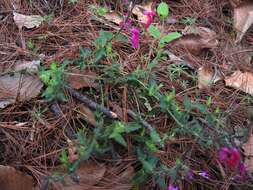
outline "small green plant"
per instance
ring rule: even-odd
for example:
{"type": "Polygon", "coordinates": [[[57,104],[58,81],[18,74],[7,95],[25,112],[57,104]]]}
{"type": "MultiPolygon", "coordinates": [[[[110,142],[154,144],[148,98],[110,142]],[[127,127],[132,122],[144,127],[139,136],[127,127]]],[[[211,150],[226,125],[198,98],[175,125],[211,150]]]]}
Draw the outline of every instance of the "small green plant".
{"type": "Polygon", "coordinates": [[[183,20],[182,18],[180,22],[185,25],[193,25],[196,21],[197,19],[196,18],[188,17],[184,17],[183,20]]]}
{"type": "MultiPolygon", "coordinates": [[[[158,48],[161,49],[168,43],[172,41],[181,37],[183,35],[178,32],[172,32],[165,35],[162,35],[160,31],[155,25],[151,24],[148,30],[152,37],[159,40],[158,48]]],[[[169,8],[167,4],[163,2],[161,3],[160,3],[157,9],[157,13],[158,13],[161,19],[164,19],[168,17],[169,13],[169,8]]]]}
{"type": "Polygon", "coordinates": [[[78,0],[69,0],[67,1],[71,4],[74,4],[78,2],[78,0]]]}
{"type": "Polygon", "coordinates": [[[103,16],[108,12],[108,9],[104,7],[96,6],[92,6],[94,5],[90,6],[90,7],[94,14],[95,13],[96,15],[103,16]]]}
{"type": "Polygon", "coordinates": [[[54,62],[50,65],[50,69],[48,70],[43,69],[45,68],[41,68],[39,74],[40,79],[42,80],[47,87],[46,88],[42,95],[44,97],[49,101],[55,100],[66,101],[66,98],[63,91],[63,88],[65,84],[64,71],[66,65],[64,64],[58,67],[56,62],[54,62]]]}
{"type": "Polygon", "coordinates": [[[157,12],[160,17],[164,19],[167,17],[168,17],[169,13],[169,7],[167,3],[163,2],[159,4],[157,8],[157,12]]]}

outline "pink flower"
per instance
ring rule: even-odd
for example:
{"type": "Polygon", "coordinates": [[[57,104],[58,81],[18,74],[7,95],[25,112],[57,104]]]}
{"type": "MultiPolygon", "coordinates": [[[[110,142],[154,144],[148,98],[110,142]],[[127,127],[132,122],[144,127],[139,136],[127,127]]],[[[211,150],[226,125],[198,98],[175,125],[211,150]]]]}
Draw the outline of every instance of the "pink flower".
{"type": "Polygon", "coordinates": [[[190,170],[187,175],[190,180],[192,180],[194,176],[194,174],[192,170],[190,170]]]}
{"type": "Polygon", "coordinates": [[[156,16],[156,13],[152,11],[144,11],[144,15],[146,15],[147,19],[147,21],[145,25],[145,28],[148,29],[150,25],[151,25],[153,21],[153,17],[156,16]]]}
{"type": "Polygon", "coordinates": [[[130,19],[129,18],[127,22],[123,22],[123,21],[118,25],[121,27],[125,30],[129,31],[131,27],[132,23],[132,20],[130,19]]]}
{"type": "Polygon", "coordinates": [[[139,47],[139,38],[140,32],[138,28],[133,28],[130,30],[132,34],[131,39],[132,46],[135,50],[136,49],[139,47]]]}
{"type": "Polygon", "coordinates": [[[205,171],[200,171],[202,172],[197,173],[204,178],[209,179],[209,176],[207,172],[205,171]]]}
{"type": "Polygon", "coordinates": [[[232,169],[237,169],[241,161],[241,158],[240,153],[236,148],[232,148],[225,147],[221,148],[218,154],[219,159],[223,164],[232,169]]]}
{"type": "Polygon", "coordinates": [[[167,190],[179,190],[179,187],[178,186],[174,186],[171,184],[170,184],[167,190]]]}

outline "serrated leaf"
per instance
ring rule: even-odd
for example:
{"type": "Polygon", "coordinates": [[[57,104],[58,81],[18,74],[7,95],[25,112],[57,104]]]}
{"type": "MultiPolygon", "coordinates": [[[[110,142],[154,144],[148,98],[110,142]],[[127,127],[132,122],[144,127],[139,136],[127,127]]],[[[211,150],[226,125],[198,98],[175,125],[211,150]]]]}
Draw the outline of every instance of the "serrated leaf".
{"type": "Polygon", "coordinates": [[[130,123],[132,124],[127,124],[129,125],[125,126],[125,129],[126,133],[129,133],[139,130],[141,127],[142,126],[136,123],[130,123]]]}
{"type": "Polygon", "coordinates": [[[150,132],[150,136],[153,142],[156,143],[161,143],[162,141],[159,135],[155,129],[153,128],[150,132]]]}
{"type": "Polygon", "coordinates": [[[163,2],[159,4],[157,8],[157,12],[161,18],[164,18],[168,17],[169,13],[169,7],[167,3],[163,2]]]}
{"type": "Polygon", "coordinates": [[[181,37],[183,35],[178,32],[172,32],[162,37],[159,43],[159,47],[161,47],[161,48],[165,46],[166,44],[167,43],[168,43],[181,37]]]}
{"type": "Polygon", "coordinates": [[[149,26],[148,30],[152,37],[156,38],[156,39],[160,38],[161,34],[159,30],[156,26],[152,25],[150,25],[150,28],[149,26]]]}
{"type": "Polygon", "coordinates": [[[122,136],[118,134],[118,135],[111,136],[109,137],[115,140],[115,141],[124,146],[127,147],[127,144],[125,140],[122,136]]]}

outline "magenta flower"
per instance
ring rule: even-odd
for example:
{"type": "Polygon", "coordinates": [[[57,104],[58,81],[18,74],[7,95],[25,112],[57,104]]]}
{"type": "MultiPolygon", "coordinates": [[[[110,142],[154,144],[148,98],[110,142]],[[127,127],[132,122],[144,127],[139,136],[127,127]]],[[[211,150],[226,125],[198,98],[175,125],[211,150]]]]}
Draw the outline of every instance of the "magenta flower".
{"type": "Polygon", "coordinates": [[[136,49],[139,47],[139,40],[140,32],[138,28],[133,28],[130,30],[132,34],[131,39],[132,46],[135,50],[136,49]]]}
{"type": "Polygon", "coordinates": [[[153,21],[153,17],[156,16],[156,13],[152,11],[144,11],[144,15],[146,15],[147,19],[147,21],[145,25],[145,28],[148,29],[150,25],[151,25],[153,21]]]}
{"type": "Polygon", "coordinates": [[[171,184],[169,185],[167,190],[179,190],[179,187],[178,186],[174,186],[171,184]]]}
{"type": "Polygon", "coordinates": [[[241,161],[241,158],[240,153],[236,148],[232,148],[224,147],[219,150],[218,155],[219,159],[221,162],[222,163],[228,167],[232,169],[237,169],[241,161]]]}
{"type": "Polygon", "coordinates": [[[205,171],[200,171],[202,172],[197,173],[204,178],[209,179],[209,176],[207,172],[205,171]]]}
{"type": "Polygon", "coordinates": [[[131,27],[132,23],[132,20],[130,19],[129,18],[127,22],[123,22],[123,21],[118,25],[121,27],[125,30],[129,31],[131,27]]]}
{"type": "Polygon", "coordinates": [[[190,170],[187,175],[190,180],[192,180],[194,176],[194,174],[192,170],[190,170]]]}

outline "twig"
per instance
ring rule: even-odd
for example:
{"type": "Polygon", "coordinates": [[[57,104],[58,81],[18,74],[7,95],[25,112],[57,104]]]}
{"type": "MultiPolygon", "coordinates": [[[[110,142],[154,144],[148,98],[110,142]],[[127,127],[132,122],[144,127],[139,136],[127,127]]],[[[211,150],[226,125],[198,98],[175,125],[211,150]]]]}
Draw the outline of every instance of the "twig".
{"type": "MultiPolygon", "coordinates": [[[[64,134],[66,134],[66,138],[69,139],[75,139],[75,134],[67,125],[66,127],[65,121],[61,121],[61,123],[63,126],[64,130],[64,134]]],[[[63,113],[58,103],[56,102],[55,102],[50,106],[52,107],[50,107],[53,112],[54,112],[56,116],[65,118],[63,113]]],[[[68,120],[66,119],[65,119],[66,121],[68,120]]]]}
{"type": "Polygon", "coordinates": [[[90,99],[86,96],[82,94],[70,87],[66,87],[71,95],[78,100],[83,103],[91,109],[100,111],[101,112],[107,116],[108,117],[112,119],[116,119],[118,118],[117,114],[111,111],[107,108],[105,108],[105,107],[98,104],[92,100],[90,99]]]}
{"type": "Polygon", "coordinates": [[[127,112],[128,115],[134,119],[138,120],[139,118],[139,120],[142,125],[150,130],[152,130],[153,127],[147,122],[141,118],[136,115],[138,114],[135,114],[132,110],[128,109],[127,112]]]}

